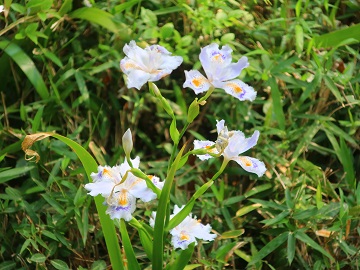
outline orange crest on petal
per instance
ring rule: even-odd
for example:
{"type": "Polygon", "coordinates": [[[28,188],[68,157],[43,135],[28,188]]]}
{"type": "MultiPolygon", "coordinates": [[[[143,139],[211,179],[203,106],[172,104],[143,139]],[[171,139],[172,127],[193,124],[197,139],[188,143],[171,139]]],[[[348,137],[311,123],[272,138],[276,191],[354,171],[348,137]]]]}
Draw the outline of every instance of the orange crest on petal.
{"type": "Polygon", "coordinates": [[[227,86],[229,86],[234,92],[238,94],[243,92],[243,90],[240,86],[235,83],[228,83],[227,86]]]}
{"type": "Polygon", "coordinates": [[[247,167],[252,167],[253,165],[253,164],[248,158],[244,157],[239,157],[239,158],[243,164],[247,167]]]}

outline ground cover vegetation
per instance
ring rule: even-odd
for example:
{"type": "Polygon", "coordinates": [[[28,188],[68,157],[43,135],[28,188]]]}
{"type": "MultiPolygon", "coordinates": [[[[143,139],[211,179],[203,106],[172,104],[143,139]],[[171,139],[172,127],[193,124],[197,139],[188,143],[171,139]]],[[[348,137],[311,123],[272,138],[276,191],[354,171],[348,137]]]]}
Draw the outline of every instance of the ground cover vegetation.
{"type": "MultiPolygon", "coordinates": [[[[264,162],[268,171],[261,177],[246,172],[234,162],[230,162],[221,176],[195,203],[192,212],[205,224],[209,223],[217,237],[213,242],[200,242],[195,246],[186,269],[360,269],[360,186],[359,182],[360,154],[360,63],[360,5],[358,1],[217,1],[138,1],[111,1],[39,0],[17,1],[5,0],[0,18],[0,225],[0,269],[110,269],[110,260],[93,198],[83,186],[90,181],[82,164],[72,149],[58,139],[47,138],[34,144],[32,149],[39,154],[40,161],[28,160],[20,146],[25,135],[40,132],[56,132],[82,145],[102,165],[114,166],[123,162],[125,156],[121,138],[127,129],[131,128],[135,152],[142,160],[140,169],[164,179],[168,169],[168,160],[173,148],[170,126],[172,120],[146,85],[140,90],[126,87],[126,79],[119,66],[124,57],[123,46],[133,40],[141,47],[158,43],[176,56],[184,57],[182,65],[156,84],[176,115],[178,129],[187,124],[188,107],[196,95],[190,88],[183,88],[186,70],[201,69],[199,58],[200,49],[212,43],[231,46],[235,61],[246,55],[251,65],[242,71],[240,79],[258,91],[254,102],[236,100],[218,88],[200,108],[200,113],[184,135],[179,145],[192,149],[194,140],[216,140],[216,120],[224,119],[230,130],[242,130],[248,138],[256,129],[261,133],[256,146],[248,154],[264,162]]],[[[220,169],[221,159],[202,161],[192,155],[176,174],[170,195],[172,205],[185,205],[194,193],[220,169]]],[[[139,239],[137,230],[127,225],[135,256],[142,269],[151,269],[152,262],[139,239]]],[[[139,201],[134,216],[146,225],[157,202],[144,203],[139,201]]],[[[178,253],[166,242],[164,261],[175,261],[178,253]]],[[[119,232],[117,241],[123,250],[126,240],[119,232]]],[[[123,263],[131,259],[123,255],[123,263]]]]}

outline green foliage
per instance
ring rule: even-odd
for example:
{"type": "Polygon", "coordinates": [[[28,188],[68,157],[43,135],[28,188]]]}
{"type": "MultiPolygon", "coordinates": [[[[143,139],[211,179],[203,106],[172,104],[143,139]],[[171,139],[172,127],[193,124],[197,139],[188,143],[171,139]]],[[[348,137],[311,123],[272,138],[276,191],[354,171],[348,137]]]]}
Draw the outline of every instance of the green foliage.
{"type": "MultiPolygon", "coordinates": [[[[130,222],[128,240],[122,227],[122,238],[131,242],[135,252],[126,251],[128,261],[136,259],[140,269],[150,269],[152,262],[170,261],[169,269],[182,269],[184,260],[190,261],[186,269],[285,269],[355,269],[359,267],[360,165],[360,125],[359,4],[354,1],[275,1],[271,2],[249,1],[90,1],[93,7],[87,7],[80,1],[33,0],[29,1],[4,1],[5,11],[0,14],[0,88],[1,94],[0,119],[0,269],[105,269],[111,262],[105,246],[105,232],[99,225],[99,214],[83,187],[89,173],[74,153],[62,142],[47,139],[33,146],[41,158],[38,164],[25,160],[19,140],[29,133],[55,131],[77,142],[92,153],[100,164],[116,165],[123,161],[124,153],[121,147],[121,136],[128,127],[134,131],[134,145],[146,171],[163,177],[170,171],[178,169],[166,188],[162,199],[178,205],[190,205],[187,209],[212,226],[219,235],[214,244],[200,243],[191,250],[181,252],[171,250],[168,238],[158,237],[168,252],[160,256],[152,247],[152,233],[148,225],[148,217],[153,208],[152,204],[144,204],[134,213],[145,220],[130,222]],[[241,73],[242,79],[259,93],[253,103],[239,103],[216,88],[206,102],[194,101],[195,95],[190,89],[183,89],[184,70],[201,68],[198,58],[200,48],[214,42],[231,45],[235,60],[246,54],[251,65],[241,73]],[[239,129],[250,135],[255,128],[262,133],[253,155],[265,162],[268,170],[265,176],[258,179],[244,172],[230,162],[221,177],[211,185],[209,181],[222,166],[218,160],[202,163],[191,155],[175,158],[177,149],[172,147],[173,142],[191,148],[192,139],[213,138],[212,129],[216,119],[225,119],[232,129],[239,129]],[[158,43],[173,53],[184,57],[184,64],[158,84],[161,100],[146,90],[127,89],[119,65],[124,44],[133,39],[141,46],[158,43]],[[170,154],[175,161],[172,168],[166,165],[170,154]],[[190,123],[189,132],[182,133],[190,123]]],[[[175,224],[176,219],[155,229],[155,235],[161,235],[175,224]]]]}

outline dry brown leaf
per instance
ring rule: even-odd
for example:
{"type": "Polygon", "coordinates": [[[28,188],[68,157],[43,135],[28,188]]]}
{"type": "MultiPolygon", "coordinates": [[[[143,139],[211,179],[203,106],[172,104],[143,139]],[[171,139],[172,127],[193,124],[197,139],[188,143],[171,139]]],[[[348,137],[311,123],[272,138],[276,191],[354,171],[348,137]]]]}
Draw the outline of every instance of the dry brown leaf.
{"type": "Polygon", "coordinates": [[[318,230],[314,233],[316,233],[316,235],[323,237],[329,238],[330,237],[332,232],[324,229],[320,229],[322,230],[318,230]]]}
{"type": "Polygon", "coordinates": [[[49,132],[40,132],[34,134],[28,135],[25,137],[21,145],[22,149],[25,153],[25,160],[30,161],[28,160],[33,160],[35,157],[35,162],[37,163],[40,159],[40,158],[39,154],[35,151],[30,149],[33,144],[37,141],[41,140],[50,136],[54,134],[55,133],[49,132]]]}

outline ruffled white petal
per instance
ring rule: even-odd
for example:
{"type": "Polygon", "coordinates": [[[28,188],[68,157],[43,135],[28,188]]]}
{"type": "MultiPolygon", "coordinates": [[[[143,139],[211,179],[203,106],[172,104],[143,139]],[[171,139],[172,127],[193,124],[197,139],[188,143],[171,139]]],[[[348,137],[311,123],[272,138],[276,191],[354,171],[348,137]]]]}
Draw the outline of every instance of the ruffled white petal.
{"type": "Polygon", "coordinates": [[[232,49],[227,46],[223,46],[221,50],[219,48],[219,44],[213,43],[209,45],[202,48],[199,58],[208,79],[211,81],[217,80],[218,76],[221,74],[223,69],[231,63],[232,57],[231,58],[232,49]]]}
{"type": "Polygon", "coordinates": [[[96,196],[100,194],[104,197],[108,197],[110,195],[113,188],[115,184],[111,181],[105,180],[104,181],[98,182],[89,183],[84,186],[85,189],[89,191],[89,193],[88,194],[92,196],[96,196]]]}
{"type": "Polygon", "coordinates": [[[140,90],[143,85],[151,78],[151,74],[142,70],[138,69],[139,70],[133,70],[129,72],[127,80],[127,87],[130,88],[134,87],[135,88],[139,90],[140,90]]]}
{"type": "Polygon", "coordinates": [[[169,73],[173,70],[179,67],[183,61],[183,58],[180,56],[174,56],[162,55],[161,61],[159,64],[158,69],[162,69],[171,71],[169,73]]]}
{"type": "Polygon", "coordinates": [[[94,196],[96,196],[100,194],[105,197],[110,195],[110,194],[112,190],[115,185],[116,184],[120,182],[120,177],[119,172],[115,169],[111,167],[107,166],[98,166],[98,172],[89,174],[93,180],[93,182],[85,185],[85,189],[89,190],[89,195],[94,196]]]}
{"type": "Polygon", "coordinates": [[[229,138],[228,143],[222,155],[223,155],[225,159],[230,160],[234,157],[237,157],[240,153],[242,144],[244,143],[245,139],[245,135],[240,131],[232,131],[232,136],[229,138]]]}
{"type": "Polygon", "coordinates": [[[241,101],[247,100],[251,101],[255,100],[257,92],[250,86],[240,80],[237,79],[235,80],[219,83],[217,85],[213,84],[218,88],[223,88],[226,92],[227,93],[233,96],[241,101]]]}
{"type": "Polygon", "coordinates": [[[243,140],[242,141],[238,149],[239,153],[240,154],[245,152],[253,147],[257,144],[258,139],[260,135],[260,132],[256,130],[251,137],[247,138],[243,140]]]}
{"type": "Polygon", "coordinates": [[[156,216],[156,212],[154,210],[151,214],[149,221],[149,225],[152,227],[154,227],[155,223],[156,216]]]}
{"type": "Polygon", "coordinates": [[[264,163],[263,162],[258,160],[258,159],[246,156],[240,156],[238,157],[233,157],[232,160],[233,160],[239,164],[243,169],[249,172],[257,174],[258,177],[261,177],[266,172],[266,168],[264,163]]]}
{"type": "MultiPolygon", "coordinates": [[[[207,149],[209,153],[218,154],[218,152],[216,148],[215,147],[211,148],[211,147],[215,145],[215,142],[209,141],[204,141],[194,140],[194,150],[199,149],[207,149]]],[[[205,154],[203,155],[197,155],[197,157],[201,160],[206,160],[213,157],[209,154],[205,154]]]]}
{"type": "Polygon", "coordinates": [[[220,133],[224,128],[225,124],[225,120],[219,120],[221,121],[216,120],[217,122],[216,126],[217,128],[217,133],[220,134],[220,133]]]}
{"type": "Polygon", "coordinates": [[[150,73],[150,77],[148,81],[155,82],[153,81],[157,81],[164,77],[168,75],[173,71],[169,69],[165,69],[163,70],[158,70],[152,73],[150,73]]]}
{"type": "Polygon", "coordinates": [[[156,195],[152,190],[147,187],[145,180],[139,178],[138,177],[128,189],[134,197],[139,198],[144,202],[148,202],[152,200],[156,199],[157,196],[156,195]]]}
{"type": "Polygon", "coordinates": [[[155,186],[161,190],[162,190],[163,187],[165,182],[163,181],[161,182],[159,177],[155,176],[149,176],[149,177],[155,186]]]}
{"type": "Polygon", "coordinates": [[[194,90],[195,94],[198,94],[207,91],[211,86],[210,82],[198,71],[194,70],[189,70],[191,71],[185,71],[185,74],[186,80],[183,85],[184,89],[186,87],[188,87],[194,90]]]}
{"type": "Polygon", "coordinates": [[[216,234],[211,234],[211,226],[209,225],[210,224],[204,225],[199,222],[198,222],[196,226],[194,226],[194,233],[198,239],[201,239],[207,241],[212,241],[216,238],[216,234]]]}
{"type": "MultiPolygon", "coordinates": [[[[126,162],[128,161],[126,159],[123,163],[118,166],[114,167],[120,172],[121,177],[123,177],[126,173],[127,171],[131,169],[130,165],[126,162]]],[[[140,163],[140,157],[138,156],[137,155],[135,159],[131,159],[131,162],[134,168],[138,168],[140,163]]]]}
{"type": "Polygon", "coordinates": [[[226,66],[225,66],[220,70],[218,70],[218,72],[214,78],[214,86],[216,83],[215,81],[219,82],[223,82],[231,80],[237,77],[241,74],[241,71],[249,65],[247,57],[243,56],[237,63],[231,63],[226,66]]]}

